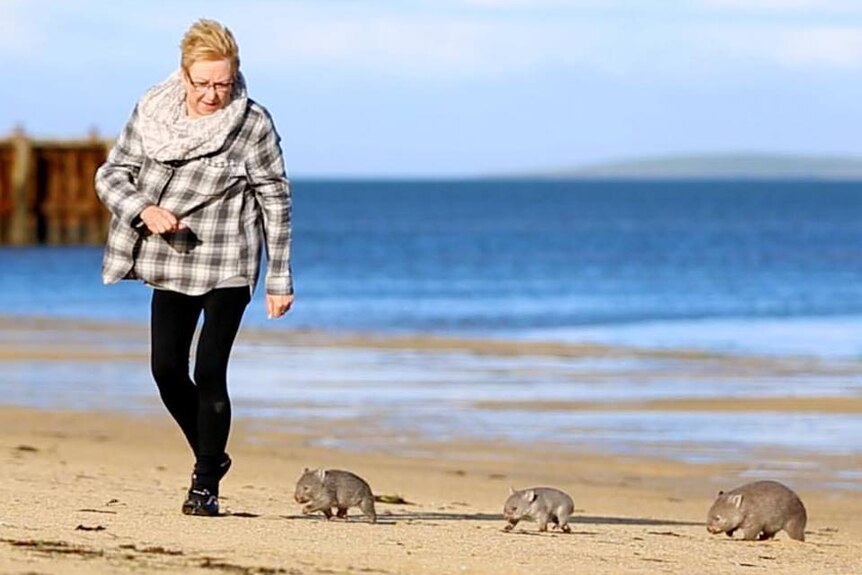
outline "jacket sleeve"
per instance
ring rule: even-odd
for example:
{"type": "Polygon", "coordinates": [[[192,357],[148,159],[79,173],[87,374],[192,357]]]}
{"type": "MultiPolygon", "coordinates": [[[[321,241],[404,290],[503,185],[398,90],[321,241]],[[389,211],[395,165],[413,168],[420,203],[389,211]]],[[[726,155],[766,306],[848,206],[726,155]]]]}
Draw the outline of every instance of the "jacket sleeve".
{"type": "Polygon", "coordinates": [[[248,176],[257,201],[263,213],[264,240],[267,263],[267,270],[265,284],[266,293],[274,295],[286,295],[293,294],[293,286],[290,260],[291,256],[291,215],[292,207],[290,183],[287,177],[280,142],[280,138],[268,114],[263,113],[261,119],[257,137],[251,146],[251,152],[247,162],[248,176]]]}
{"type": "Polygon", "coordinates": [[[95,189],[99,198],[116,217],[126,224],[131,226],[133,222],[145,208],[154,204],[139,191],[136,183],[141,166],[144,160],[143,149],[140,136],[136,130],[137,111],[136,107],[115,144],[108,155],[106,162],[98,169],[95,178],[95,189]]]}

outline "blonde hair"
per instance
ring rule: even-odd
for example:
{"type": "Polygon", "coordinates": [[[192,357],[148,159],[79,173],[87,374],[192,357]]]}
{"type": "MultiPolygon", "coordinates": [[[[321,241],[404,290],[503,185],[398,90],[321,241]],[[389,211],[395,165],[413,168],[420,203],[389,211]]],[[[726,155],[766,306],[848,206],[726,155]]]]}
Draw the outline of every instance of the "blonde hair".
{"type": "Polygon", "coordinates": [[[206,61],[226,59],[230,59],[233,75],[238,72],[240,63],[238,46],[232,32],[225,26],[216,21],[207,19],[200,19],[191,26],[184,35],[180,45],[181,51],[181,67],[187,74],[191,65],[198,61],[206,61]]]}

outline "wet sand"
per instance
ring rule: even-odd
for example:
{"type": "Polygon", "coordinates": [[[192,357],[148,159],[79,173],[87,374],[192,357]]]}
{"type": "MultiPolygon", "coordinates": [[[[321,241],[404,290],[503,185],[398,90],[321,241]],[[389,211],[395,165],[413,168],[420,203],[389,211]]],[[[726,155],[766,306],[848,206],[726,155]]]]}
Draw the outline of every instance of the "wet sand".
{"type": "MultiPolygon", "coordinates": [[[[557,410],[580,411],[639,411],[688,412],[769,412],[841,414],[862,414],[862,397],[826,397],[808,396],[806,397],[759,397],[737,398],[685,398],[654,400],[637,402],[626,401],[602,402],[519,401],[517,405],[518,409],[541,411],[557,410]]],[[[476,402],[475,406],[484,409],[510,409],[513,402],[505,401],[476,402]]]]}
{"type": "MultiPolygon", "coordinates": [[[[596,452],[588,447],[564,451],[550,442],[526,445],[454,437],[442,442],[416,435],[383,436],[355,451],[331,446],[332,435],[361,437],[377,422],[360,418],[333,421],[309,419],[289,427],[276,420],[237,418],[228,448],[235,464],[222,486],[224,516],[216,518],[185,517],[179,511],[189,479],[192,458],[172,422],[156,408],[145,414],[47,409],[5,405],[0,412],[0,573],[238,573],[242,574],[405,573],[464,573],[493,574],[549,572],[606,573],[858,573],[862,547],[862,498],[856,488],[833,489],[837,470],[860,474],[862,456],[807,453],[803,461],[789,459],[781,479],[796,489],[809,509],[805,543],[791,541],[782,531],[774,542],[748,542],[707,534],[703,520],[716,492],[760,477],[756,462],[701,461],[596,452]],[[348,522],[326,522],[319,516],[303,516],[292,497],[294,483],[305,467],[347,468],[367,478],[377,495],[398,495],[409,504],[378,503],[379,523],[371,526],[354,509],[348,522]],[[571,534],[537,533],[535,524],[520,523],[513,533],[504,533],[501,509],[510,486],[519,488],[549,484],[570,492],[576,502],[571,534]]],[[[114,364],[138,367],[145,358],[146,329],[141,327],[0,319],[0,362],[114,364]]],[[[338,348],[378,346],[404,350],[463,349],[482,355],[545,354],[556,357],[627,355],[625,349],[464,341],[439,338],[334,338],[319,334],[243,333],[244,342],[281,342],[338,348]]],[[[858,414],[859,397],[678,398],[630,402],[572,402],[563,409],[697,410],[706,413],[737,410],[858,414]]],[[[739,359],[685,352],[645,352],[661,361],[692,362],[744,378],[749,373],[804,373],[855,374],[855,365],[823,365],[807,360],[739,359]]],[[[561,409],[561,403],[519,402],[519,409],[561,409]]],[[[508,403],[486,402],[481,409],[500,409],[508,403]]]]}

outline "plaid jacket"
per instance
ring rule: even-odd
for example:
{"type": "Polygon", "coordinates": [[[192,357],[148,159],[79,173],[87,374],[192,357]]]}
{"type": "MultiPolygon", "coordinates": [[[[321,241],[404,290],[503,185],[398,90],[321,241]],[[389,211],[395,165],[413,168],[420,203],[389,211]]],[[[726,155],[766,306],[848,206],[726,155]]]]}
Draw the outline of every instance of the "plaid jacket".
{"type": "Polygon", "coordinates": [[[140,134],[136,130],[137,107],[96,176],[96,192],[112,214],[102,268],[103,281],[107,284],[123,279],[141,279],[151,284],[190,295],[200,295],[212,289],[223,280],[237,276],[246,277],[253,290],[260,274],[261,246],[266,248],[268,266],[265,284],[267,294],[293,294],[290,260],[291,228],[291,195],[280,146],[280,139],[266,110],[250,99],[243,120],[217,153],[189,160],[161,163],[144,155],[140,134]],[[152,234],[143,226],[134,226],[141,211],[152,204],[173,212],[187,227],[175,233],[152,234]]]}

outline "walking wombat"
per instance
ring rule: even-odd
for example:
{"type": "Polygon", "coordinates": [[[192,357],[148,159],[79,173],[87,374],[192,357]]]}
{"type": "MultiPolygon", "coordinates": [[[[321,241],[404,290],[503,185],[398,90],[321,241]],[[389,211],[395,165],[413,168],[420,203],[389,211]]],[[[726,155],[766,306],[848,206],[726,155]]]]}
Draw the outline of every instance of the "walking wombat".
{"type": "Polygon", "coordinates": [[[719,492],[718,496],[709,511],[707,519],[707,528],[710,533],[726,533],[730,538],[737,529],[741,530],[745,540],[763,540],[770,539],[783,528],[792,539],[804,541],[804,531],[807,520],[806,509],[797,494],[783,484],[773,481],[757,481],[739,487],[728,492],[719,492]]]}
{"type": "Polygon", "coordinates": [[[336,517],[346,519],[348,508],[356,506],[368,517],[372,523],[376,523],[376,514],[374,504],[374,497],[370,487],[366,481],[349,471],[320,469],[310,470],[306,468],[297,483],[295,493],[295,499],[298,503],[305,504],[302,511],[306,514],[321,510],[327,519],[331,519],[333,514],[332,509],[337,509],[336,517]]]}
{"type": "Polygon", "coordinates": [[[537,487],[518,491],[510,488],[510,495],[504,505],[504,518],[509,522],[504,531],[511,531],[521,519],[534,520],[538,523],[538,531],[547,531],[547,525],[549,521],[567,533],[571,531],[567,521],[574,509],[574,505],[570,496],[558,489],[546,487],[537,487]]]}

